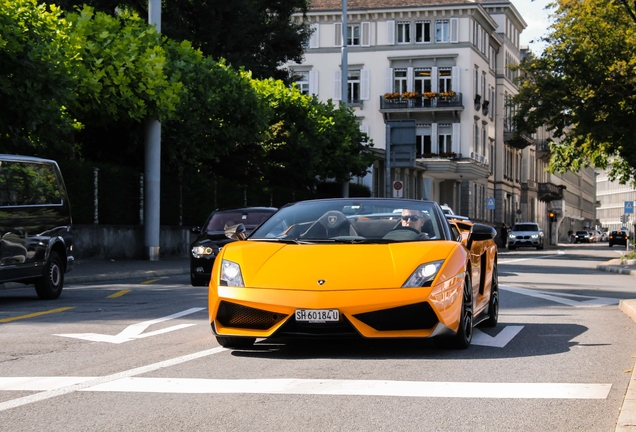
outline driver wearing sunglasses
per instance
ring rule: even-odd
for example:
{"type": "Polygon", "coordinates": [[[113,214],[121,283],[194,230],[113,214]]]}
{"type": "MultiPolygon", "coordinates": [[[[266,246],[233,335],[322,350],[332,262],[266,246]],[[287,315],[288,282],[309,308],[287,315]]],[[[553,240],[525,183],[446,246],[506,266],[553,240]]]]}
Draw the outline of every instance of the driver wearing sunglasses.
{"type": "Polygon", "coordinates": [[[420,233],[424,222],[423,213],[419,210],[403,209],[402,213],[401,222],[401,227],[407,227],[415,230],[420,233]]]}

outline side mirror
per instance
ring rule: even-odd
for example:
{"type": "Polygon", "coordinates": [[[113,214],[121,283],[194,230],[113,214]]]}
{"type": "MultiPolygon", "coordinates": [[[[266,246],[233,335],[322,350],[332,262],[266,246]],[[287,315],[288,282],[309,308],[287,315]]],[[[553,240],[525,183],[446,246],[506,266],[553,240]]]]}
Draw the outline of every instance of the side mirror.
{"type": "Polygon", "coordinates": [[[244,240],[247,238],[246,227],[241,223],[239,224],[230,226],[224,230],[225,236],[231,239],[236,240],[244,240]]]}
{"type": "Polygon", "coordinates": [[[493,239],[497,236],[497,231],[492,227],[488,225],[483,224],[475,223],[472,227],[470,232],[466,243],[466,247],[470,250],[474,241],[484,241],[493,239]]]}
{"type": "Polygon", "coordinates": [[[191,231],[194,234],[200,234],[201,232],[201,228],[198,226],[196,226],[192,228],[191,231]]]}

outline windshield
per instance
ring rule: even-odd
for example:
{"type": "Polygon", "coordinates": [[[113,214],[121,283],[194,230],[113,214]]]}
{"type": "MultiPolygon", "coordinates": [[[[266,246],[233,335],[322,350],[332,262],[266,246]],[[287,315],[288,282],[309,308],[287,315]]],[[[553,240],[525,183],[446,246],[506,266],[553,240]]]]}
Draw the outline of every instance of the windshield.
{"type": "Polygon", "coordinates": [[[529,223],[524,223],[526,224],[516,224],[513,229],[513,231],[539,231],[538,225],[529,223]]]}
{"type": "Polygon", "coordinates": [[[258,209],[253,210],[249,209],[239,209],[235,210],[214,212],[206,226],[206,231],[223,231],[227,228],[236,224],[243,223],[245,227],[248,231],[253,229],[272,215],[274,210],[258,209]]]}
{"type": "Polygon", "coordinates": [[[406,200],[400,199],[343,198],[305,201],[292,204],[281,209],[251,235],[249,239],[288,241],[300,243],[331,242],[366,243],[382,243],[442,239],[446,240],[449,235],[448,226],[437,203],[429,201],[406,200]]]}

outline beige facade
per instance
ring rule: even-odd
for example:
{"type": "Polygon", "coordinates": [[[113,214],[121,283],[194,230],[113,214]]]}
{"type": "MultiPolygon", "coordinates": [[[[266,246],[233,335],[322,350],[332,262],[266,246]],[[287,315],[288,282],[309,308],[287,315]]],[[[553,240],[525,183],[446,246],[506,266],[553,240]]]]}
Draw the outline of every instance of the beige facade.
{"type": "MultiPolygon", "coordinates": [[[[545,173],[545,152],[539,152],[544,142],[539,135],[531,137],[516,134],[511,121],[513,109],[505,103],[518,91],[515,83],[516,73],[508,66],[519,63],[523,53],[518,39],[526,24],[510,1],[400,0],[349,0],[348,6],[346,40],[348,53],[347,100],[359,118],[361,130],[367,132],[381,155],[366,178],[358,180],[370,187],[374,196],[394,195],[394,181],[402,182],[401,195],[407,198],[429,198],[449,205],[459,214],[497,226],[504,222],[509,225],[519,220],[538,221],[548,233],[547,211],[555,206],[560,206],[559,216],[563,217],[569,209],[563,191],[573,187],[569,182],[545,173]],[[413,119],[416,129],[416,156],[410,164],[386,167],[387,123],[413,119]]],[[[303,90],[323,100],[342,101],[342,13],[340,0],[313,0],[308,16],[314,30],[302,64],[287,65],[300,77],[299,84],[303,90]]]]}

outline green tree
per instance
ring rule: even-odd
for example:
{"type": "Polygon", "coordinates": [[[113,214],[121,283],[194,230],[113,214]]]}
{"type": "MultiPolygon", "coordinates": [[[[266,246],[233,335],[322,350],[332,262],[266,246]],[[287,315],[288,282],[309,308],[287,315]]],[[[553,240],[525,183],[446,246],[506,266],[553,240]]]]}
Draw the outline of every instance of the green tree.
{"type": "MultiPolygon", "coordinates": [[[[300,62],[304,53],[303,45],[308,41],[312,30],[305,19],[298,22],[291,19],[292,14],[300,12],[304,15],[308,9],[309,0],[234,0],[230,1],[186,0],[162,2],[162,17],[161,28],[163,34],[177,41],[187,40],[206,55],[212,56],[215,60],[224,59],[235,68],[243,67],[252,73],[255,78],[289,78],[288,72],[280,67],[290,61],[300,62]]],[[[148,0],[88,0],[81,2],[74,0],[44,0],[48,3],[56,3],[68,11],[85,3],[100,11],[113,14],[126,8],[134,10],[141,16],[147,17],[148,0]]]]}
{"type": "Polygon", "coordinates": [[[519,93],[512,101],[519,107],[514,120],[520,132],[533,132],[543,125],[553,132],[555,139],[550,145],[551,151],[550,169],[554,172],[576,171],[590,165],[600,168],[609,168],[611,178],[623,182],[636,181],[636,91],[636,27],[620,3],[612,0],[560,0],[554,6],[554,23],[544,40],[548,45],[539,57],[531,56],[520,65],[521,77],[519,93]]]}
{"type": "Polygon", "coordinates": [[[54,6],[37,5],[36,0],[0,0],[0,151],[8,153],[24,153],[46,156],[73,151],[68,139],[69,133],[79,126],[67,108],[73,104],[75,97],[75,79],[74,72],[78,63],[74,55],[77,51],[69,35],[70,23],[65,20],[61,10],[54,6]]]}
{"type": "Polygon", "coordinates": [[[186,41],[180,43],[168,40],[165,46],[168,60],[166,70],[169,76],[183,84],[180,100],[175,113],[162,124],[162,144],[166,164],[175,172],[182,174],[188,168],[218,176],[220,172],[215,168],[221,168],[230,175],[234,174],[238,166],[230,166],[225,159],[232,154],[239,161],[246,159],[245,148],[250,146],[255,147],[261,140],[261,134],[267,125],[263,114],[264,104],[252,87],[249,74],[237,71],[202,54],[200,50],[196,50],[186,41]]]}

